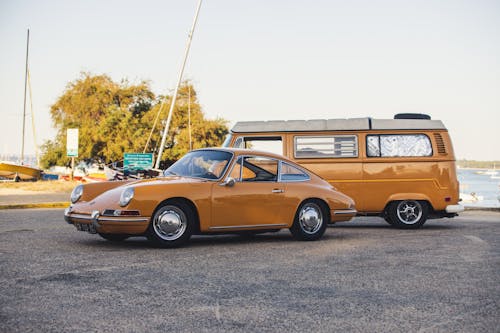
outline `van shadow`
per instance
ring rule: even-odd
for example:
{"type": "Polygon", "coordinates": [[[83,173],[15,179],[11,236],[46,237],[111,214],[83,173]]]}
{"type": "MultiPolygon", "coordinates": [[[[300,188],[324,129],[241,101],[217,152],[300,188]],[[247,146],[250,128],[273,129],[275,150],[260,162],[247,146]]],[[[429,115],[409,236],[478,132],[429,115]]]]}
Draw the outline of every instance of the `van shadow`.
{"type": "Polygon", "coordinates": [[[413,229],[407,229],[395,227],[391,225],[386,222],[381,218],[377,217],[358,217],[348,222],[338,222],[332,225],[329,225],[330,228],[337,229],[378,229],[383,230],[383,229],[413,232],[420,230],[449,230],[462,229],[465,227],[461,224],[453,223],[453,220],[441,219],[431,219],[427,221],[421,228],[413,229]]]}

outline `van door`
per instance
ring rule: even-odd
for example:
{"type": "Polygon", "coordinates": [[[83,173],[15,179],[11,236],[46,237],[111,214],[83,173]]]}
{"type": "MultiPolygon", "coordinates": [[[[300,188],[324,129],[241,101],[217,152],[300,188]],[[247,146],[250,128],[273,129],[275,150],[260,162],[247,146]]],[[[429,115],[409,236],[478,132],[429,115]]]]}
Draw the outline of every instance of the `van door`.
{"type": "Polygon", "coordinates": [[[357,199],[362,197],[363,187],[362,179],[363,177],[363,171],[358,142],[358,135],[347,133],[320,135],[316,133],[307,133],[293,136],[291,144],[292,156],[287,156],[297,163],[310,170],[327,181],[340,191],[349,196],[356,199],[356,206],[359,211],[363,211],[364,204],[363,200],[357,199]]]}

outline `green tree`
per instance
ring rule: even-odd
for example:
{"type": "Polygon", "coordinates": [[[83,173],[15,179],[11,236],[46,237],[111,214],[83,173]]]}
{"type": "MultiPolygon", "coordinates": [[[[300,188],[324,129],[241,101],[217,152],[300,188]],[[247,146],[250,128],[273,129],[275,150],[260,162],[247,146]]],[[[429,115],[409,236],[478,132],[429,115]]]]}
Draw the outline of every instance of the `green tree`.
{"type": "MultiPolygon", "coordinates": [[[[55,139],[47,141],[42,147],[42,162],[45,167],[66,164],[69,160],[66,156],[66,128],[79,128],[79,159],[100,158],[108,162],[122,159],[125,152],[142,152],[150,135],[151,141],[146,152],[157,152],[171,97],[166,97],[167,101],[159,114],[162,97],[156,97],[146,81],[134,86],[125,80],[117,84],[105,75],[92,75],[88,73],[82,73],[81,77],[69,84],[64,92],[51,108],[51,116],[57,132],[55,139]],[[160,120],[156,128],[151,130],[157,116],[160,120]]],[[[207,120],[204,116],[196,97],[196,93],[192,85],[185,83],[180,89],[163,158],[169,160],[176,160],[189,150],[188,104],[191,110],[191,126],[193,146],[195,148],[220,145],[227,132],[226,121],[221,119],[207,120]],[[188,94],[191,98],[188,102],[188,94]]]]}

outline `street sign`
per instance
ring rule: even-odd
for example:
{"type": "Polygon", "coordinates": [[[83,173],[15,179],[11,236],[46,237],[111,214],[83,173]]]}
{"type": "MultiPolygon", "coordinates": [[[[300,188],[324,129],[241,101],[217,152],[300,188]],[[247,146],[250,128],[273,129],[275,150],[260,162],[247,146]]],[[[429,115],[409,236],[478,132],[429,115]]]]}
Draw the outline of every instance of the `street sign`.
{"type": "Polygon", "coordinates": [[[124,170],[132,171],[135,170],[147,170],[152,168],[153,164],[153,153],[124,153],[124,170]]]}
{"type": "Polygon", "coordinates": [[[79,147],[78,136],[79,132],[78,128],[68,128],[67,131],[67,156],[70,157],[78,157],[78,145],[79,147]]]}

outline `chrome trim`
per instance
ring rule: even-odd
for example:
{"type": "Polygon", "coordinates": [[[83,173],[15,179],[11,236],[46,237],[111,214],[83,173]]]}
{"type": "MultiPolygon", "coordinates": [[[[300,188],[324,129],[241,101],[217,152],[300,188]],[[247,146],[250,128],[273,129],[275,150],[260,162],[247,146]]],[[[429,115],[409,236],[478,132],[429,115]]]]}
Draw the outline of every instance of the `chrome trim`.
{"type": "Polygon", "coordinates": [[[357,214],[357,210],[355,209],[345,209],[341,210],[334,210],[333,214],[336,215],[355,215],[357,214]]]}
{"type": "Polygon", "coordinates": [[[122,219],[126,216],[120,216],[120,219],[106,218],[99,218],[99,222],[103,221],[104,222],[145,222],[149,220],[148,218],[134,218],[122,219]]]}
{"type": "MultiPolygon", "coordinates": [[[[145,222],[149,220],[149,218],[145,217],[132,217],[128,218],[125,216],[117,216],[116,218],[108,217],[103,217],[101,216],[97,218],[97,222],[145,222]]],[[[72,224],[72,220],[75,219],[90,221],[93,221],[94,219],[92,216],[83,214],[72,214],[65,216],[65,220],[69,223],[72,224]]]]}
{"type": "Polygon", "coordinates": [[[286,191],[282,189],[274,189],[270,192],[275,193],[283,193],[286,191]]]}
{"type": "Polygon", "coordinates": [[[252,228],[258,228],[267,227],[271,228],[278,227],[285,227],[288,225],[286,224],[261,224],[259,225],[251,225],[231,226],[217,226],[209,227],[209,229],[219,230],[228,229],[233,229],[252,228]]]}

